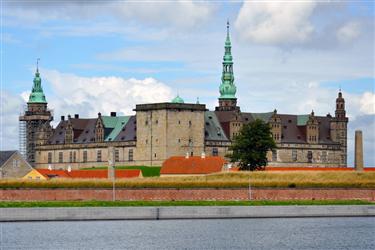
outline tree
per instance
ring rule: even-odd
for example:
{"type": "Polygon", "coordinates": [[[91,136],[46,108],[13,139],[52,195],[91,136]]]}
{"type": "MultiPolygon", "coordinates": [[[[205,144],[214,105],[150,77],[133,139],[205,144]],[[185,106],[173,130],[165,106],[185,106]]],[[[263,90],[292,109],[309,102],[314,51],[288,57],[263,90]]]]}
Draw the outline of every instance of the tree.
{"type": "Polygon", "coordinates": [[[253,122],[247,124],[242,127],[239,133],[239,135],[235,137],[231,147],[232,153],[228,155],[232,162],[239,162],[240,170],[262,170],[267,164],[267,152],[276,148],[276,145],[272,137],[271,129],[269,125],[261,120],[258,119],[253,122]]]}

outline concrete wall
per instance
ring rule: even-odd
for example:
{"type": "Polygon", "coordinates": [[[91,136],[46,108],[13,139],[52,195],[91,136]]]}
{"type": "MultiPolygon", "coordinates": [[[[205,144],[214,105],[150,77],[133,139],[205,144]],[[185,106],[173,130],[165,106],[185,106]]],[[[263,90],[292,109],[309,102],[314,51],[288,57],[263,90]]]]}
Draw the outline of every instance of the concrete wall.
{"type": "MultiPolygon", "coordinates": [[[[218,189],[212,188],[198,188],[180,189],[172,188],[168,189],[146,188],[141,189],[116,189],[116,198],[119,200],[163,200],[167,201],[176,200],[249,200],[250,198],[253,200],[351,200],[355,199],[362,200],[375,201],[375,189],[335,188],[325,189],[303,188],[289,188],[279,189],[255,188],[251,189],[245,188],[218,189]]],[[[0,191],[0,200],[112,200],[112,189],[18,189],[6,189],[0,191]]]]}
{"type": "Polygon", "coordinates": [[[206,207],[202,206],[191,206],[187,207],[181,206],[175,207],[85,207],[77,208],[71,207],[49,208],[0,208],[0,221],[52,221],[61,220],[65,221],[70,220],[124,220],[147,219],[151,220],[168,219],[197,219],[220,218],[261,218],[316,217],[332,217],[375,216],[375,206],[210,206],[206,207]]]}

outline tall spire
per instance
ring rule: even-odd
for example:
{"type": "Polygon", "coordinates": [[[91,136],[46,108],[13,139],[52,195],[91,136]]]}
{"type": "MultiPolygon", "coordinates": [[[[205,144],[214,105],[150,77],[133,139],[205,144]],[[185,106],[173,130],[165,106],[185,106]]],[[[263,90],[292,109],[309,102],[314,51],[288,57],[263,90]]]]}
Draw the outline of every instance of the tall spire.
{"type": "Polygon", "coordinates": [[[37,61],[37,65],[35,75],[34,77],[32,91],[29,97],[29,99],[28,103],[47,103],[44,93],[42,88],[40,75],[38,67],[38,64],[40,59],[38,57],[37,61]]]}
{"type": "Polygon", "coordinates": [[[220,86],[220,98],[218,99],[236,99],[235,95],[236,91],[236,87],[234,84],[233,63],[233,58],[231,52],[231,45],[229,29],[229,19],[227,22],[227,34],[225,44],[225,51],[223,59],[223,64],[222,79],[221,77],[222,82],[220,86]]]}

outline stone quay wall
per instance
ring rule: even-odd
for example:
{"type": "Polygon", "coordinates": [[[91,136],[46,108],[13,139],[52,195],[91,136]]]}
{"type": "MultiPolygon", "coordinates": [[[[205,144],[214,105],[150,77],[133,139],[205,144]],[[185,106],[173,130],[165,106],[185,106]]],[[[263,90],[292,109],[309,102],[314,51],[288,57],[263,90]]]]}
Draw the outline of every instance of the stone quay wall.
{"type": "MultiPolygon", "coordinates": [[[[186,189],[168,188],[135,188],[133,189],[116,189],[115,194],[116,200],[123,200],[166,201],[189,200],[278,200],[360,200],[375,201],[375,189],[343,188],[255,188],[251,189],[245,188],[229,188],[225,189],[213,188],[192,188],[186,189]]],[[[20,201],[77,200],[112,200],[113,196],[113,189],[2,189],[0,192],[0,200],[5,201],[17,200],[20,201]]]]}

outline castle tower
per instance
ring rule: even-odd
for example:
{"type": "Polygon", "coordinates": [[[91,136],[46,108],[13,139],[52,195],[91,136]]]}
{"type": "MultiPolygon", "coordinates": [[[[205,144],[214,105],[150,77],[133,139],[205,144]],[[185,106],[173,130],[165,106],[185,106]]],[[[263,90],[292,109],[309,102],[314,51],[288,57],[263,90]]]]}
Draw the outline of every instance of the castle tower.
{"type": "Polygon", "coordinates": [[[340,143],[341,147],[341,157],[340,162],[341,162],[340,166],[346,167],[347,165],[347,128],[348,118],[346,117],[345,102],[344,97],[343,99],[342,94],[341,90],[340,90],[336,99],[336,105],[335,116],[336,117],[332,118],[330,126],[331,130],[331,139],[336,142],[340,143]]]}
{"type": "Polygon", "coordinates": [[[53,120],[53,117],[50,110],[47,109],[47,102],[42,88],[40,74],[37,66],[36,72],[34,77],[32,91],[29,97],[27,104],[27,109],[24,114],[25,115],[19,117],[19,120],[26,122],[26,151],[27,161],[34,167],[36,160],[36,153],[35,155],[36,146],[45,144],[50,136],[52,132],[52,128],[49,123],[53,120]]]}
{"type": "Polygon", "coordinates": [[[233,58],[231,52],[231,43],[229,33],[229,20],[227,23],[227,34],[225,44],[225,53],[223,59],[223,68],[221,81],[222,81],[219,88],[220,92],[219,103],[219,107],[216,107],[216,111],[229,111],[238,110],[239,112],[239,107],[237,107],[237,99],[235,95],[236,93],[236,87],[234,83],[233,62],[233,58]]]}

